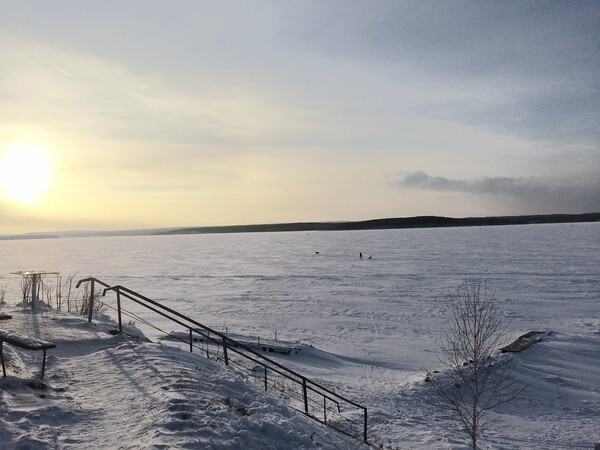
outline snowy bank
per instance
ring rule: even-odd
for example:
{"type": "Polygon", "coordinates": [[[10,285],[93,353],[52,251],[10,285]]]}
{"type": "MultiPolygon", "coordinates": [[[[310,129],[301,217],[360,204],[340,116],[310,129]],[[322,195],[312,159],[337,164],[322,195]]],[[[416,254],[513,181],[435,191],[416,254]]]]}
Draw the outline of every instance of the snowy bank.
{"type": "Polygon", "coordinates": [[[366,448],[361,443],[351,440],[289,408],[268,395],[233,371],[197,355],[137,338],[111,334],[116,325],[108,319],[101,319],[89,324],[81,318],[50,310],[35,313],[15,307],[3,307],[13,318],[2,323],[0,327],[56,343],[56,349],[49,350],[45,378],[40,382],[41,352],[32,352],[5,345],[4,350],[8,376],[0,381],[0,447],[20,449],[65,448],[157,449],[178,448],[213,449],[277,449],[288,448],[309,449],[318,448],[343,449],[366,448]]]}

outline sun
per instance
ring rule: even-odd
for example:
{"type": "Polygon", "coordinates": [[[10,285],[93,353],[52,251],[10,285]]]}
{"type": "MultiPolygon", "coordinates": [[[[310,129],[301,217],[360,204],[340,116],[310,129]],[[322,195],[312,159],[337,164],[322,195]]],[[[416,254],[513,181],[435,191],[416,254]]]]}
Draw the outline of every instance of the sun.
{"type": "Polygon", "coordinates": [[[5,153],[0,154],[0,188],[7,199],[19,203],[25,204],[37,202],[50,185],[51,175],[51,160],[49,151],[43,147],[31,144],[13,144],[6,147],[5,153]]]}

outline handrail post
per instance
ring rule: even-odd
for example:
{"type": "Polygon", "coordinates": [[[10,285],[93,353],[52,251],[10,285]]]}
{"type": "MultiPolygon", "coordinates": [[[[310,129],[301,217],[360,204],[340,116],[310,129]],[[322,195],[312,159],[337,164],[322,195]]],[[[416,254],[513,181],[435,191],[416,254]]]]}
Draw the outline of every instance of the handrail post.
{"type": "Polygon", "coordinates": [[[308,398],[307,389],[306,378],[302,378],[303,398],[304,400],[305,414],[308,415],[308,398]]]}
{"type": "Polygon", "coordinates": [[[268,388],[267,368],[266,365],[264,368],[264,386],[266,392],[268,388]]]}
{"type": "Polygon", "coordinates": [[[327,424],[327,417],[326,402],[326,398],[327,397],[323,396],[323,403],[324,419],[324,423],[327,424]]]}
{"type": "Polygon", "coordinates": [[[88,324],[92,321],[92,317],[94,305],[94,299],[95,295],[94,291],[95,287],[95,281],[93,278],[91,281],[90,293],[89,302],[88,324]]]}
{"type": "Polygon", "coordinates": [[[189,328],[189,332],[190,340],[189,344],[190,348],[190,352],[193,353],[193,333],[192,328],[189,328]]]}
{"type": "Polygon", "coordinates": [[[367,440],[367,409],[365,406],[364,411],[364,428],[363,439],[366,444],[367,440]]]}
{"type": "Polygon", "coordinates": [[[228,365],[228,361],[227,344],[226,339],[224,336],[222,339],[223,346],[224,360],[225,365],[228,365]]]}
{"type": "Polygon", "coordinates": [[[119,332],[122,333],[122,316],[121,307],[120,294],[120,290],[118,289],[116,289],[117,299],[117,308],[118,316],[119,332]]]}

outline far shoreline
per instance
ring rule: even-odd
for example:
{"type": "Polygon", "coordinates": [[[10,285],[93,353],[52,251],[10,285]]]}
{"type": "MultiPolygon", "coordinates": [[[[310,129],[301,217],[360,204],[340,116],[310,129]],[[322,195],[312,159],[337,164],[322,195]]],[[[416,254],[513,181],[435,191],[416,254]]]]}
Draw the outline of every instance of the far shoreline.
{"type": "Polygon", "coordinates": [[[342,231],[427,228],[472,227],[514,225],[545,224],[600,222],[600,212],[595,213],[506,216],[475,217],[457,218],[438,216],[419,216],[403,218],[386,218],[361,221],[313,222],[300,222],[273,224],[259,224],[220,226],[180,227],[153,229],[138,229],[114,231],[74,231],[30,233],[7,235],[0,235],[0,240],[53,239],[75,237],[145,236],[203,234],[248,233],[275,232],[314,231],[342,231]]]}
{"type": "Polygon", "coordinates": [[[394,229],[427,228],[462,227],[539,224],[595,222],[600,221],[600,213],[590,213],[586,214],[568,214],[478,217],[456,218],[437,216],[420,216],[404,218],[386,218],[361,221],[327,222],[305,222],[274,224],[240,225],[230,226],[200,227],[190,227],[168,230],[153,234],[161,235],[180,234],[205,234],[228,233],[259,232],[312,231],[340,231],[394,229]]]}

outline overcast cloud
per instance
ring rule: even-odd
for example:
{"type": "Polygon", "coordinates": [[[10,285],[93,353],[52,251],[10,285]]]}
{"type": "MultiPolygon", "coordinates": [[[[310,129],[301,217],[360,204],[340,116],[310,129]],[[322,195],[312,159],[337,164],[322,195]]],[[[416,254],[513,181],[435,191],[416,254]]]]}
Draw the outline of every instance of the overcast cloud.
{"type": "Polygon", "coordinates": [[[600,137],[600,86],[598,73],[600,66],[600,5],[597,1],[565,2],[533,1],[476,2],[441,2],[437,1],[407,2],[382,1],[375,4],[364,2],[341,2],[313,3],[307,8],[302,37],[316,49],[334,57],[355,58],[393,67],[401,83],[404,74],[421,78],[417,83],[439,91],[439,100],[419,106],[421,113],[482,124],[539,140],[556,139],[568,144],[577,138],[589,145],[597,145],[600,137]],[[468,98],[457,99],[447,94],[455,91],[473,94],[468,98]]]}
{"type": "Polygon", "coordinates": [[[473,179],[461,180],[429,175],[422,171],[407,174],[398,182],[401,188],[416,189],[445,192],[459,192],[486,196],[492,200],[496,197],[503,197],[514,205],[528,211],[542,212],[554,209],[569,213],[576,213],[582,211],[600,211],[600,180],[556,180],[535,178],[485,177],[473,179]]]}
{"type": "Polygon", "coordinates": [[[115,228],[210,225],[308,220],[351,220],[420,214],[465,215],[598,211],[596,180],[600,177],[600,3],[596,1],[504,1],[500,2],[392,1],[181,1],[174,3],[152,0],[85,2],[70,0],[16,2],[0,0],[0,155],[11,142],[33,142],[51,150],[56,174],[44,202],[31,210],[0,197],[0,209],[12,217],[10,229],[54,223],[112,222],[115,228]],[[400,173],[411,174],[403,182],[389,183],[400,173]]]}

